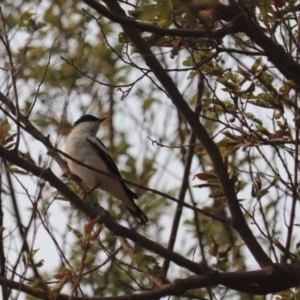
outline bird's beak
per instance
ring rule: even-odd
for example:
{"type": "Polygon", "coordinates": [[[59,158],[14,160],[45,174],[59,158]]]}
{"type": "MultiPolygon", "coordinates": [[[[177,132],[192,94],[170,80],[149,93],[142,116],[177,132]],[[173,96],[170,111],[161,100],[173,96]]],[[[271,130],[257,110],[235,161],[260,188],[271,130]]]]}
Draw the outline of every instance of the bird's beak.
{"type": "Polygon", "coordinates": [[[107,119],[109,117],[102,117],[104,118],[100,118],[98,119],[99,123],[101,123],[107,119]]]}

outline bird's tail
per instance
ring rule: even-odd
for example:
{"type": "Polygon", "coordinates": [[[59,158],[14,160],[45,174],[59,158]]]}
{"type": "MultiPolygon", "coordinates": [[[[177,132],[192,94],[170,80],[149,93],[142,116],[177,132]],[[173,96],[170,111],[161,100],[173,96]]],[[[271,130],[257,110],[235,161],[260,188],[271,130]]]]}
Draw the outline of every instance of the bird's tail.
{"type": "Polygon", "coordinates": [[[134,203],[135,209],[129,208],[127,205],[126,207],[128,210],[140,225],[144,225],[149,221],[145,213],[134,203]]]}

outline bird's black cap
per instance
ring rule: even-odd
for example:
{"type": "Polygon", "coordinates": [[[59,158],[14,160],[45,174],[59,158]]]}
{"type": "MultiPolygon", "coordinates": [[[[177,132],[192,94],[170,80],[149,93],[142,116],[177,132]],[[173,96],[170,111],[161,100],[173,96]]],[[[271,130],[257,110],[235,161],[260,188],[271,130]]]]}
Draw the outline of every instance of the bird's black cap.
{"type": "Polygon", "coordinates": [[[108,118],[106,117],[102,118],[98,118],[92,115],[86,114],[88,115],[84,115],[81,117],[75,122],[74,121],[73,128],[77,125],[84,122],[96,122],[100,123],[106,119],[108,118]]]}

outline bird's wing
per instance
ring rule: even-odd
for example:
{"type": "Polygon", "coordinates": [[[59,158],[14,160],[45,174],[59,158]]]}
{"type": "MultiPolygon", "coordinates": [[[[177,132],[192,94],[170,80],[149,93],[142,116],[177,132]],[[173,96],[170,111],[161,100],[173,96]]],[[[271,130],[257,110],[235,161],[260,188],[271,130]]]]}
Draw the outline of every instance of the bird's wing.
{"type": "MultiPolygon", "coordinates": [[[[93,136],[89,136],[88,138],[87,136],[87,140],[92,146],[95,150],[100,156],[110,172],[113,174],[111,175],[117,176],[121,178],[121,175],[115,163],[109,154],[106,147],[105,146],[98,138],[93,136]]],[[[120,182],[123,186],[128,196],[132,198],[137,199],[138,198],[136,194],[129,189],[127,187],[124,183],[125,182],[120,181],[120,182]]]]}

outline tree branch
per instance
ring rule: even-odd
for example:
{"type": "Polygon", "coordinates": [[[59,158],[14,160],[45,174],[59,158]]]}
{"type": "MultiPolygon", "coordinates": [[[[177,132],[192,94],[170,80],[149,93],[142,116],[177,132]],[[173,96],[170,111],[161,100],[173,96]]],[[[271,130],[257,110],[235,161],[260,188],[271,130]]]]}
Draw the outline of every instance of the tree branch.
{"type": "MultiPolygon", "coordinates": [[[[17,203],[17,199],[15,193],[15,189],[12,182],[11,175],[9,172],[9,167],[8,167],[6,162],[4,161],[6,177],[10,191],[11,194],[12,206],[14,210],[14,216],[16,220],[17,228],[19,232],[20,237],[23,243],[19,254],[14,267],[13,270],[13,274],[14,274],[18,264],[21,259],[21,253],[26,252],[28,255],[31,251],[31,250],[27,241],[29,227],[33,219],[33,216],[31,216],[28,226],[26,227],[22,224],[20,211],[17,203]]],[[[36,266],[35,265],[34,259],[29,254],[30,259],[29,260],[32,265],[32,270],[34,274],[35,277],[40,279],[41,277],[36,266]]]]}
{"type": "Polygon", "coordinates": [[[112,21],[119,24],[128,26],[133,27],[140,30],[152,33],[163,36],[189,37],[199,37],[197,38],[210,37],[219,40],[230,33],[234,33],[232,25],[225,26],[216,30],[198,29],[171,29],[159,27],[136,21],[134,19],[114,13],[99,3],[92,0],[84,0],[85,3],[94,9],[99,13],[107,18],[112,21]]]}
{"type": "Polygon", "coordinates": [[[128,238],[141,246],[158,254],[165,258],[168,258],[176,264],[189,270],[197,274],[201,274],[209,268],[207,267],[203,267],[198,264],[193,262],[178,254],[165,248],[159,244],[146,238],[134,231],[118,224],[113,219],[108,213],[97,204],[92,207],[84,202],[53,173],[50,168],[45,169],[37,166],[20,157],[14,153],[0,146],[0,156],[14,164],[49,182],[50,185],[55,188],[61,193],[75,206],[88,216],[93,219],[99,216],[108,229],[112,231],[114,235],[120,236],[128,238]]]}
{"type": "MultiPolygon", "coordinates": [[[[0,229],[1,227],[0,236],[0,276],[4,278],[6,278],[6,259],[4,249],[4,245],[3,241],[4,241],[3,235],[3,231],[4,225],[3,227],[4,219],[3,206],[3,202],[2,195],[5,194],[1,192],[0,195],[0,229]]],[[[6,284],[3,284],[1,289],[2,295],[3,300],[9,300],[10,290],[6,284]]],[[[2,174],[0,174],[0,190],[2,190],[2,174]]]]}
{"type": "Polygon", "coordinates": [[[296,89],[300,92],[300,65],[296,63],[290,54],[286,52],[282,46],[275,42],[272,38],[267,36],[261,28],[253,19],[249,12],[245,8],[240,6],[240,4],[226,5],[219,3],[214,7],[215,13],[217,18],[231,23],[235,29],[239,29],[239,31],[243,32],[256,44],[263,49],[268,58],[278,69],[286,78],[294,81],[296,85],[296,89]]]}
{"type": "MultiPolygon", "coordinates": [[[[194,153],[196,137],[194,132],[192,129],[190,136],[188,144],[191,145],[188,149],[185,161],[183,158],[184,166],[184,172],[182,182],[179,193],[178,200],[182,203],[178,203],[176,209],[173,221],[173,223],[169,240],[168,247],[169,250],[173,250],[175,243],[179,225],[180,220],[183,208],[183,204],[187,189],[189,188],[189,180],[190,170],[194,153]]],[[[200,102],[202,97],[203,91],[203,78],[202,74],[199,74],[198,94],[197,97],[195,109],[195,114],[199,114],[201,110],[200,102]]],[[[165,260],[163,265],[162,272],[166,276],[168,271],[170,260],[165,260]]]]}
{"type": "MultiPolygon", "coordinates": [[[[300,266],[291,266],[283,264],[275,264],[277,265],[260,270],[244,272],[232,272],[220,273],[216,271],[210,272],[200,276],[192,277],[176,280],[172,284],[168,284],[161,288],[153,291],[131,295],[100,297],[82,297],[72,296],[72,300],[144,300],[157,299],[163,297],[172,295],[179,296],[184,295],[185,292],[192,289],[196,289],[218,285],[222,285],[233,289],[251,294],[260,294],[264,295],[270,293],[274,293],[297,286],[300,280],[300,266]]],[[[5,285],[13,289],[18,290],[37,297],[41,299],[53,299],[53,295],[50,291],[41,292],[36,289],[20,283],[0,277],[0,285],[5,285]]],[[[55,298],[58,300],[66,300],[70,299],[68,295],[59,295],[55,298]]]]}
{"type": "MultiPolygon", "coordinates": [[[[298,75],[300,72],[300,66],[295,62],[290,54],[286,53],[283,47],[275,42],[262,31],[258,24],[254,22],[244,9],[239,6],[241,4],[233,3],[230,5],[225,5],[220,3],[216,4],[214,3],[212,7],[217,18],[228,22],[229,24],[217,30],[183,29],[168,29],[154,26],[136,21],[127,17],[128,16],[118,14],[98,3],[93,0],[84,0],[85,3],[107,18],[119,24],[164,36],[193,37],[200,37],[198,38],[209,37],[219,40],[229,34],[240,32],[244,32],[250,39],[264,50],[268,58],[280,71],[287,79],[291,79],[296,83],[298,92],[300,89],[300,79],[298,75]]],[[[206,9],[210,7],[207,4],[194,6],[191,4],[192,9],[206,9]]]]}
{"type": "MultiPolygon", "coordinates": [[[[122,25],[123,30],[142,56],[146,63],[166,90],[172,102],[185,118],[207,151],[213,164],[214,168],[227,201],[232,217],[232,224],[239,234],[261,267],[270,266],[272,262],[254,236],[247,224],[241,211],[234,187],[234,183],[230,178],[218,148],[210,137],[205,129],[199,120],[199,116],[193,112],[180,93],[172,80],[160,64],[146,43],[142,38],[137,30],[127,25],[122,25]]],[[[127,16],[116,0],[103,0],[110,10],[123,17],[127,16]]],[[[97,7],[94,3],[98,3],[92,0],[89,0],[85,3],[93,3],[94,7],[93,8],[97,7]]]]}
{"type": "MultiPolygon", "coordinates": [[[[48,153],[56,162],[61,168],[66,176],[73,184],[76,188],[79,193],[84,196],[85,192],[80,182],[70,173],[69,169],[65,160],[63,160],[59,154],[63,155],[64,157],[72,160],[78,164],[96,172],[112,177],[118,180],[144,190],[149,191],[166,198],[177,203],[182,203],[182,205],[188,208],[203,214],[214,219],[227,224],[230,225],[228,220],[222,218],[209,212],[180,201],[177,199],[167,194],[154,189],[137,184],[119,177],[84,164],[80,161],[76,160],[65,153],[54,147],[51,143],[48,136],[46,137],[32,125],[32,124],[24,115],[19,112],[19,116],[20,120],[25,126],[19,125],[36,139],[42,143],[48,149],[48,153]]],[[[14,115],[15,112],[15,107],[13,103],[4,95],[0,91],[0,99],[9,109],[14,115]]],[[[7,112],[0,107],[3,112],[7,114],[7,112]]]]}

